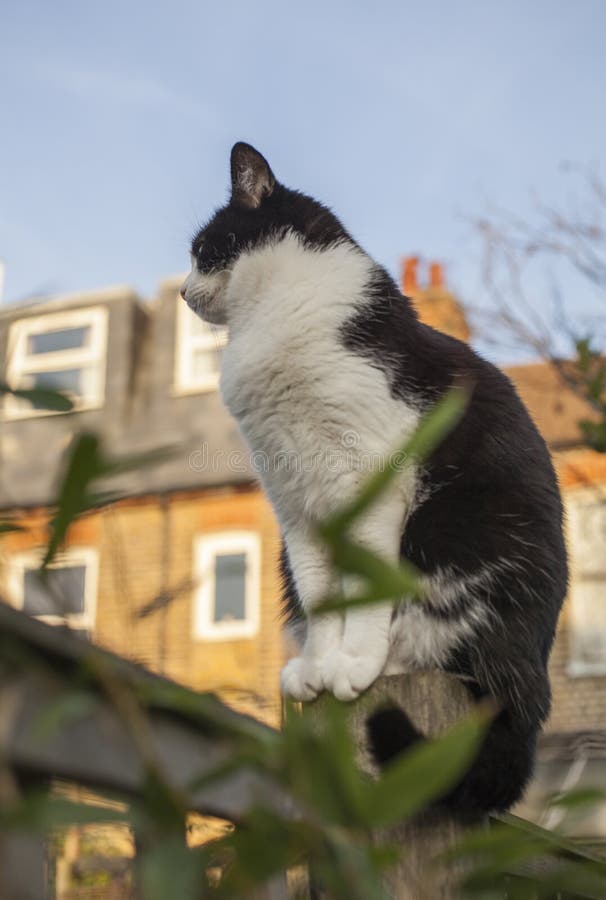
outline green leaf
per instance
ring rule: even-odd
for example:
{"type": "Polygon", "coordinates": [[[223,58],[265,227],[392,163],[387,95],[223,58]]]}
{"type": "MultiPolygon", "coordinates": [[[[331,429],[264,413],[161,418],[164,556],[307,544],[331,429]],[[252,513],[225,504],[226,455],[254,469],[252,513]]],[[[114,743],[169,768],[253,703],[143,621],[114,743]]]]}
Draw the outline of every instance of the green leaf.
{"type": "Polygon", "coordinates": [[[322,838],[319,830],[305,822],[289,820],[262,808],[253,808],[235,830],[214,844],[213,851],[215,857],[232,860],[223,877],[216,895],[227,900],[250,897],[256,888],[265,883],[273,876],[284,871],[293,865],[302,863],[306,855],[317,850],[322,838]]]}
{"type": "Polygon", "coordinates": [[[90,485],[103,471],[104,467],[101,459],[99,439],[95,434],[85,432],[76,437],[70,449],[65,473],[59,492],[55,516],[51,524],[51,534],[42,564],[43,568],[49,565],[65,537],[69,527],[76,517],[88,508],[91,500],[90,485]]]}
{"type": "Polygon", "coordinates": [[[248,753],[243,751],[218,764],[210,770],[198,775],[194,776],[188,781],[186,791],[188,797],[207,788],[218,784],[226,779],[230,778],[245,768],[257,765],[257,759],[248,753]]]}
{"type": "Polygon", "coordinates": [[[598,788],[580,788],[562,793],[554,794],[549,801],[549,805],[553,807],[562,807],[566,809],[575,809],[591,807],[604,802],[606,799],[606,791],[598,788]]]}
{"type": "Polygon", "coordinates": [[[49,792],[29,791],[16,805],[0,808],[0,830],[32,830],[42,832],[55,828],[79,824],[108,823],[123,823],[129,820],[129,811],[73,802],[49,792]]]}
{"type": "Polygon", "coordinates": [[[360,801],[364,785],[360,774],[355,765],[355,750],[346,724],[346,710],[344,705],[329,697],[323,697],[322,701],[321,714],[314,718],[306,714],[300,715],[289,703],[282,735],[285,782],[301,805],[321,815],[322,821],[340,825],[359,826],[362,822],[360,816],[360,801]]]}
{"type": "Polygon", "coordinates": [[[472,866],[466,884],[477,886],[485,886],[491,883],[491,879],[500,874],[512,874],[520,864],[543,856],[549,852],[549,847],[541,837],[531,837],[522,832],[514,833],[509,829],[491,825],[490,831],[485,828],[465,837],[462,841],[443,854],[442,859],[446,860],[471,858],[472,866]]]}
{"type": "Polygon", "coordinates": [[[606,873],[606,866],[603,860],[580,852],[574,842],[555,832],[549,831],[512,815],[505,815],[500,822],[490,824],[490,829],[482,828],[469,833],[453,847],[441,856],[444,860],[467,859],[471,862],[471,868],[464,882],[466,892],[473,894],[484,890],[515,874],[516,884],[532,886],[534,893],[530,896],[550,898],[556,893],[575,887],[571,892],[574,897],[600,898],[606,894],[595,890],[600,883],[602,892],[606,884],[604,880],[606,873]],[[569,864],[573,865],[575,876],[571,877],[568,870],[569,864]],[[580,873],[587,873],[583,889],[580,873]]]}
{"type": "Polygon", "coordinates": [[[24,531],[23,527],[11,521],[6,520],[4,521],[0,521],[0,534],[4,533],[19,532],[24,531]]]}
{"type": "Polygon", "coordinates": [[[168,834],[160,841],[155,841],[141,853],[140,866],[143,895],[147,900],[172,900],[177,897],[181,900],[198,900],[202,895],[202,886],[204,879],[204,869],[198,854],[188,850],[183,834],[168,834]]]}
{"type": "Polygon", "coordinates": [[[23,389],[18,389],[12,388],[4,382],[0,382],[0,394],[9,394],[29,402],[36,407],[51,411],[64,412],[70,412],[73,408],[73,403],[65,393],[47,388],[23,389]]]}
{"type": "Polygon", "coordinates": [[[395,566],[360,545],[354,543],[345,537],[336,537],[331,548],[331,557],[334,565],[339,571],[360,576],[366,583],[367,588],[357,596],[345,597],[340,596],[327,598],[315,607],[312,615],[317,615],[332,611],[342,610],[353,606],[366,605],[396,598],[414,599],[422,596],[422,589],[418,576],[418,570],[410,563],[403,561],[399,566],[395,566]]]}
{"type": "Polygon", "coordinates": [[[75,437],[68,451],[67,461],[63,478],[59,488],[55,514],[50,527],[50,536],[42,566],[43,570],[49,565],[63,541],[72,522],[82,513],[98,506],[100,502],[117,499],[117,495],[113,492],[109,494],[98,494],[93,491],[93,484],[100,479],[163,461],[175,452],[175,448],[162,448],[143,454],[137,454],[112,460],[104,455],[98,436],[90,432],[83,432],[75,437]]]}
{"type": "Polygon", "coordinates": [[[606,880],[603,873],[592,864],[582,860],[565,860],[535,851],[524,853],[522,848],[517,858],[505,859],[501,864],[484,866],[476,860],[474,867],[462,880],[463,896],[478,894],[484,900],[486,890],[500,884],[508,887],[506,897],[511,897],[510,883],[518,886],[519,890],[514,896],[528,897],[532,900],[551,900],[561,896],[576,900],[602,900],[606,895],[606,880]]]}
{"type": "Polygon", "coordinates": [[[97,707],[98,699],[92,693],[81,690],[65,690],[56,701],[48,705],[38,717],[33,726],[33,737],[42,742],[49,740],[61,727],[88,714],[97,707]]]}
{"type": "Polygon", "coordinates": [[[373,504],[384,491],[399,471],[412,462],[418,462],[426,458],[455,426],[462,416],[468,403],[468,392],[460,388],[455,388],[448,392],[421,421],[412,437],[407,440],[401,448],[392,453],[384,468],[371,476],[357,496],[319,526],[319,533],[329,542],[342,533],[373,504]]]}
{"type": "Polygon", "coordinates": [[[331,611],[341,611],[349,607],[369,604],[397,598],[415,599],[423,595],[416,568],[407,561],[395,566],[351,539],[347,533],[349,528],[377,499],[399,471],[413,460],[418,461],[426,457],[462,416],[467,402],[467,393],[457,388],[445,396],[421,422],[415,433],[399,450],[392,454],[385,467],[371,476],[357,496],[316,528],[319,538],[325,544],[336,570],[359,577],[362,581],[358,595],[343,597],[329,597],[316,607],[313,614],[321,614],[331,611]]]}
{"type": "Polygon", "coordinates": [[[365,802],[365,820],[369,825],[378,826],[388,825],[403,821],[419,811],[455,785],[468,769],[478,751],[492,716],[487,707],[480,706],[469,716],[464,719],[443,735],[415,746],[389,765],[379,779],[367,786],[365,802]]]}
{"type": "Polygon", "coordinates": [[[281,740],[281,734],[269,728],[251,717],[237,714],[225,706],[213,693],[198,693],[175,683],[154,680],[135,685],[134,689],[137,697],[142,703],[151,708],[176,713],[197,726],[202,734],[225,740],[241,741],[242,750],[246,745],[247,751],[258,746],[261,758],[273,759],[273,752],[281,740]]]}
{"type": "Polygon", "coordinates": [[[317,875],[320,883],[327,893],[321,895],[340,900],[388,900],[388,894],[382,882],[381,872],[387,861],[385,852],[377,854],[367,839],[352,840],[350,835],[334,830],[326,834],[325,847],[314,858],[313,870],[317,875]]]}

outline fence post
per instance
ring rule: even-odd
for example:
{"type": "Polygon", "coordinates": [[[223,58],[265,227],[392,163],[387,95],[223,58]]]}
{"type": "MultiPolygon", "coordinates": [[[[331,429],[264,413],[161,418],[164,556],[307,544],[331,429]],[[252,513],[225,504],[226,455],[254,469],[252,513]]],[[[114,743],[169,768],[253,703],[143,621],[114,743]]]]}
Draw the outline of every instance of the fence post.
{"type": "MultiPolygon", "coordinates": [[[[358,763],[364,772],[376,777],[376,767],[368,752],[366,729],[366,720],[371,712],[389,703],[395,704],[404,709],[414,724],[428,736],[437,735],[452,726],[471,710],[472,702],[464,684],[454,677],[438,671],[432,671],[382,677],[356,701],[349,705],[349,724],[357,749],[358,763]]],[[[447,815],[420,816],[410,823],[376,830],[373,838],[378,842],[401,846],[402,853],[397,863],[385,876],[385,886],[392,900],[455,900],[458,896],[456,886],[464,870],[458,865],[437,864],[434,858],[464,835],[463,826],[447,815]]],[[[313,703],[304,705],[304,714],[313,718],[321,714],[324,701],[322,695],[313,703]]]]}

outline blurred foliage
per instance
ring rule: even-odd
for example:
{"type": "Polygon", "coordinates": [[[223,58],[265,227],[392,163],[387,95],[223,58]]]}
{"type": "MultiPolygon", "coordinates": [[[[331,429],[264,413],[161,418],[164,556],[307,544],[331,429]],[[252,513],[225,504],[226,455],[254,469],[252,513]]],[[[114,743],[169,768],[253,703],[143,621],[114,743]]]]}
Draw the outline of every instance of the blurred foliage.
{"type": "Polygon", "coordinates": [[[174,448],[167,447],[148,452],[115,459],[108,457],[103,450],[100,440],[95,433],[83,432],[76,435],[69,449],[65,469],[59,490],[54,515],[51,521],[49,539],[42,565],[42,571],[51,563],[58,549],[65,539],[69,527],[78,515],[104,504],[117,500],[120,496],[116,491],[99,490],[99,483],[118,475],[158,463],[166,459],[175,452],[174,448]]]}
{"type": "MultiPolygon", "coordinates": [[[[273,731],[247,717],[234,715],[213,695],[201,694],[162,679],[128,677],[118,663],[100,652],[84,651],[78,672],[63,671],[64,690],[59,701],[48,707],[38,721],[35,736],[41,743],[73,719],[92,714],[101,699],[112,704],[130,734],[146,773],[138,798],[127,810],[78,804],[50,791],[33,790],[14,779],[0,753],[0,829],[48,833],[71,824],[129,822],[137,836],[137,887],[143,900],[192,900],[206,896],[234,900],[251,897],[255,890],[286,869],[306,865],[333,900],[388,900],[382,874],[403,849],[371,838],[371,832],[408,821],[455,784],[471,764],[491,718],[482,706],[439,738],[418,744],[390,764],[376,781],[362,774],[355,764],[355,749],[347,726],[347,705],[328,697],[317,720],[301,714],[293,704],[286,704],[282,731],[273,731]],[[269,789],[218,839],[192,849],[187,846],[189,798],[203,787],[219,788],[229,778],[244,771],[260,774],[269,789]],[[195,726],[199,733],[215,740],[224,751],[215,769],[191,780],[186,790],[175,788],[171,774],[153,755],[149,711],[166,711],[195,726]]],[[[498,898],[606,897],[606,862],[582,854],[564,837],[509,818],[492,826],[473,829],[435,865],[449,865],[453,859],[467,862],[460,896],[498,898]]],[[[372,603],[404,594],[423,602],[414,568],[393,566],[357,546],[352,536],[357,520],[411,460],[421,461],[457,422],[465,409],[465,394],[456,391],[441,401],[422,423],[417,433],[370,479],[356,499],[339,510],[319,528],[338,570],[360,577],[364,589],[354,602],[372,603]]],[[[80,434],[69,449],[44,563],[52,561],[74,519],[97,502],[96,480],[132,466],[151,465],[158,457],[141,457],[120,462],[107,461],[94,434],[80,434]]],[[[39,667],[54,680],[61,675],[39,651],[5,634],[0,644],[0,669],[6,674],[39,667]]],[[[553,800],[564,812],[605,800],[601,791],[560,795],[553,800]]],[[[325,608],[342,608],[353,601],[330,597],[325,608]]]]}
{"type": "Polygon", "coordinates": [[[585,338],[575,341],[576,357],[576,366],[581,387],[585,392],[593,409],[598,415],[593,419],[584,419],[578,422],[587,445],[602,453],[606,452],[606,360],[602,352],[593,346],[590,338],[585,338]]]}
{"type": "MultiPolygon", "coordinates": [[[[4,382],[0,382],[0,395],[11,395],[32,404],[41,409],[65,413],[71,411],[73,407],[71,400],[63,393],[49,389],[39,388],[30,390],[13,388],[4,382]]],[[[10,518],[5,518],[0,521],[0,534],[22,530],[21,526],[10,518]]]]}
{"type": "Polygon", "coordinates": [[[59,412],[63,413],[72,411],[73,407],[73,403],[65,393],[48,388],[41,387],[32,389],[20,389],[14,388],[3,382],[0,382],[0,395],[10,395],[33,405],[39,409],[51,412],[59,412]]]}

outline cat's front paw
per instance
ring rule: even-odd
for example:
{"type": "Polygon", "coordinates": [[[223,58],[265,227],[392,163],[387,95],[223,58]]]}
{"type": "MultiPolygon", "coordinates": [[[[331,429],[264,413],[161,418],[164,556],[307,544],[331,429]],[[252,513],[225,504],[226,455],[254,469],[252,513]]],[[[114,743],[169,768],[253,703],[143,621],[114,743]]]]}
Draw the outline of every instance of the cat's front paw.
{"type": "Polygon", "coordinates": [[[383,670],[385,663],[383,657],[364,656],[352,655],[340,649],[324,662],[322,673],[323,681],[325,688],[331,691],[337,699],[345,701],[354,700],[376,680],[383,670]]]}
{"type": "Polygon", "coordinates": [[[302,657],[297,657],[290,660],[281,671],[281,690],[283,695],[297,701],[308,702],[315,699],[323,688],[322,673],[318,662],[302,657]]]}

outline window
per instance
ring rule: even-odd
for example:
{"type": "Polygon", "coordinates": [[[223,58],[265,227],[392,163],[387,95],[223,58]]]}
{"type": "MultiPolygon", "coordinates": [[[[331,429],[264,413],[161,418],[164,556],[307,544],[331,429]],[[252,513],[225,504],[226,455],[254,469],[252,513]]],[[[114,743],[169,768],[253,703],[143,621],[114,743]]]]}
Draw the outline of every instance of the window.
{"type": "Polygon", "coordinates": [[[606,502],[595,490],[576,497],[568,506],[569,547],[571,564],[569,659],[568,671],[571,676],[606,675],[606,502]]]}
{"type": "Polygon", "coordinates": [[[222,351],[227,339],[227,329],[205,323],[189,309],[185,303],[180,300],[177,309],[177,332],[175,370],[175,385],[177,393],[189,393],[214,390],[218,387],[222,351]]]}
{"type": "Polygon", "coordinates": [[[217,535],[200,536],[194,543],[194,557],[196,588],[194,602],[194,635],[198,638],[218,640],[253,637],[257,632],[259,623],[260,582],[260,543],[257,534],[245,532],[227,532],[217,535]]]}
{"type": "Polygon", "coordinates": [[[53,625],[67,625],[70,629],[88,634],[93,630],[95,616],[98,568],[98,554],[93,548],[73,547],[58,555],[49,568],[46,583],[38,577],[38,568],[42,559],[42,551],[34,550],[13,555],[8,560],[8,593],[13,605],[34,617],[53,625]]]}
{"type": "MultiPolygon", "coordinates": [[[[104,395],[107,311],[103,306],[47,314],[20,320],[12,325],[9,334],[8,360],[6,378],[11,387],[28,389],[42,387],[65,391],[73,401],[76,409],[88,409],[101,406],[104,395]]],[[[5,401],[5,412],[10,418],[53,413],[7,394],[5,401]]]]}

